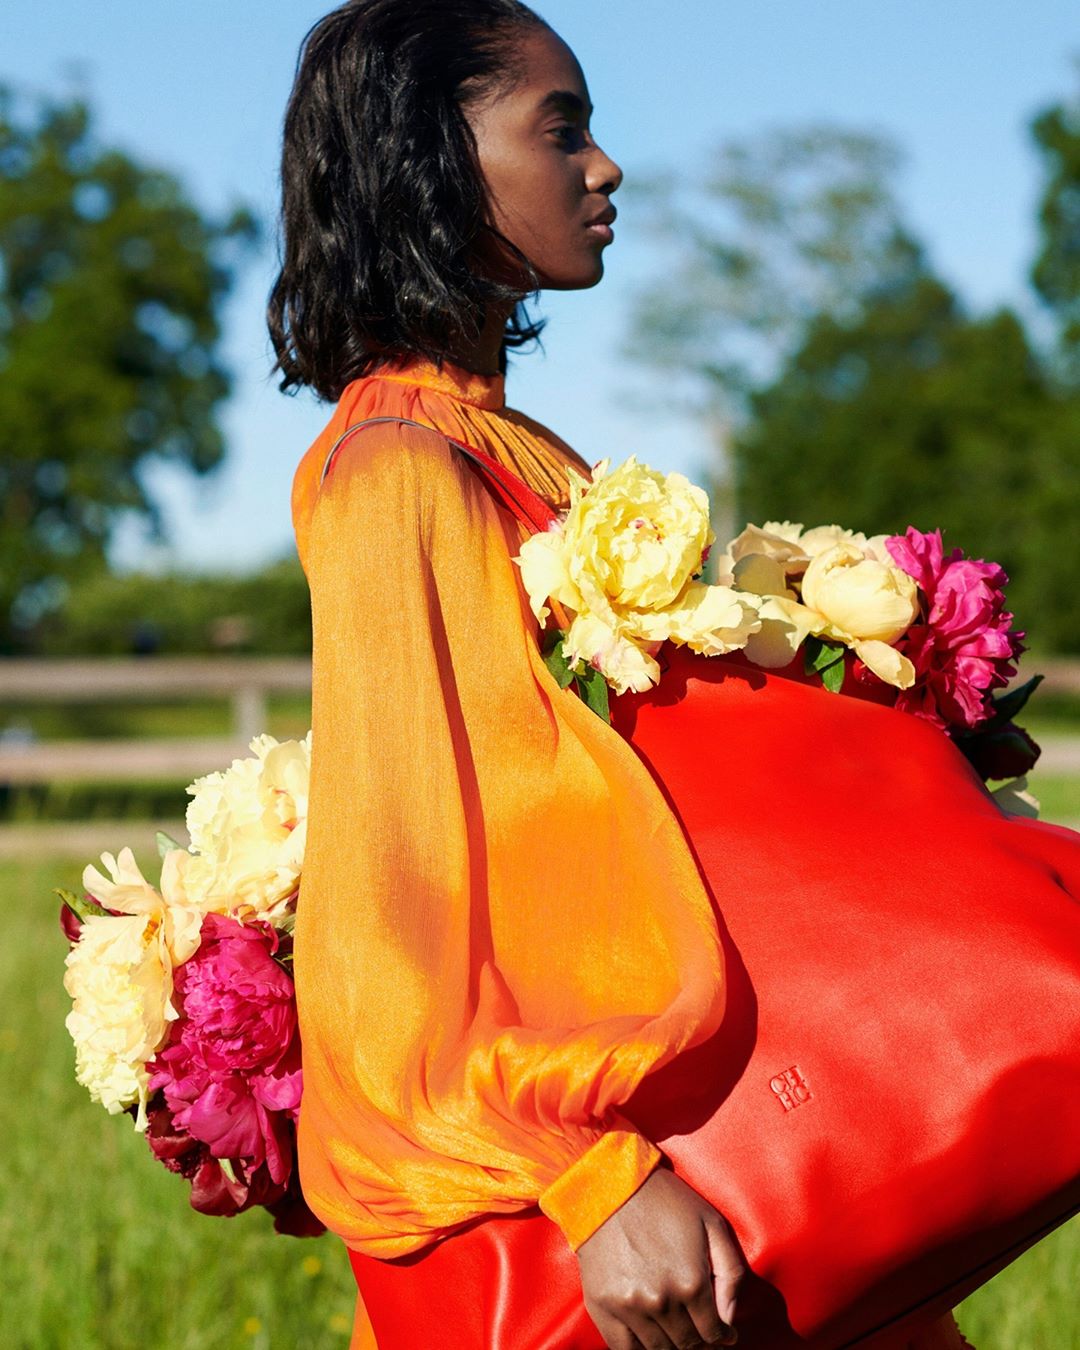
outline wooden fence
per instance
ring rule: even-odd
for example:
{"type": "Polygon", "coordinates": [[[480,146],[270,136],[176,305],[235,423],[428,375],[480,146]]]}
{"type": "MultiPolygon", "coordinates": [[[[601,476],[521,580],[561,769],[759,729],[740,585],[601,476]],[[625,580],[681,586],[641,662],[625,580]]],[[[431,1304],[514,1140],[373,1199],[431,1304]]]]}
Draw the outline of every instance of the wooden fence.
{"type": "Polygon", "coordinates": [[[274,692],[310,694],[311,661],[301,658],[208,658],[128,658],[113,660],[43,660],[14,658],[0,662],[0,722],[3,726],[5,704],[163,701],[172,698],[226,698],[232,705],[232,730],[228,737],[55,741],[0,735],[0,782],[11,786],[57,782],[187,781],[198,775],[225,767],[234,757],[247,754],[251,738],[267,729],[267,698],[274,692]]]}
{"type": "MultiPolygon", "coordinates": [[[[0,783],[12,786],[59,782],[183,781],[226,766],[235,757],[247,754],[250,738],[267,729],[267,697],[273,692],[310,693],[311,663],[304,658],[210,658],[130,658],[111,660],[11,659],[0,661],[0,728],[4,721],[4,704],[166,700],[170,698],[227,698],[232,704],[232,731],[229,737],[120,740],[45,741],[0,735],[0,783]]],[[[1024,672],[1039,670],[1046,675],[1042,690],[1080,695],[1080,659],[1028,659],[1024,672]]],[[[1052,772],[1080,773],[1080,738],[1069,737],[1046,745],[1039,768],[1052,772]]]]}

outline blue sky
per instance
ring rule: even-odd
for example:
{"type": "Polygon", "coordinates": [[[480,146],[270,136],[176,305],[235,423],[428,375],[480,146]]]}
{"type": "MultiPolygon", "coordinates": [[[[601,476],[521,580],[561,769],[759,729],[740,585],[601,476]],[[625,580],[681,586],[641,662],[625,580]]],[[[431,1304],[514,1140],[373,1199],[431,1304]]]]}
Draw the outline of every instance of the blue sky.
{"type": "MultiPolygon", "coordinates": [[[[1026,128],[1032,114],[1074,87],[1072,60],[1080,51],[1080,16],[1071,0],[674,0],[541,0],[533,6],[563,35],[581,60],[596,109],[593,131],[630,178],[660,166],[703,171],[710,147],[726,137],[819,119],[887,132],[907,153],[899,185],[909,220],[930,247],[931,260],[976,308],[1025,301],[1025,273],[1032,254],[1036,164],[1026,128]]],[[[188,0],[184,5],[122,0],[95,6],[68,0],[4,0],[0,9],[0,79],[32,92],[82,88],[97,108],[99,136],[178,173],[203,208],[215,211],[243,199],[273,226],[280,121],[302,35],[329,5],[301,0],[188,0]]],[[[230,448],[229,462],[212,480],[196,483],[166,472],[152,474],[174,537],[170,549],[151,549],[136,528],[123,532],[113,555],[122,566],[252,566],[291,549],[288,499],[292,470],[331,412],[311,397],[286,398],[273,385],[262,313],[276,258],[271,244],[248,269],[226,312],[226,355],[237,385],[224,417],[230,448]]],[[[619,353],[632,293],[659,277],[662,260],[623,211],[601,285],[587,292],[542,296],[545,352],[519,358],[507,378],[508,401],[551,426],[589,460],[635,452],[648,463],[700,477],[711,450],[707,432],[686,419],[628,410],[627,393],[639,400],[660,392],[654,376],[619,353]]]]}

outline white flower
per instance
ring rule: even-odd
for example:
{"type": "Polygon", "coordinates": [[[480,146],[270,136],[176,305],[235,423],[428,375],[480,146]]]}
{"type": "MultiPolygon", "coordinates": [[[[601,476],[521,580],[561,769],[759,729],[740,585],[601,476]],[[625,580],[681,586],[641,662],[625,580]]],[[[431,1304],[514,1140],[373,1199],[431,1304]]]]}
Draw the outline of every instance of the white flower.
{"type": "Polygon", "coordinates": [[[618,694],[630,689],[641,692],[659,680],[660,669],[653,657],[660,642],[646,646],[632,640],[595,614],[583,613],[574,617],[563,641],[563,653],[572,668],[581,660],[597,669],[618,694]]]}
{"type": "Polygon", "coordinates": [[[813,557],[803,576],[801,590],[803,603],[826,617],[831,624],[855,638],[891,643],[907,631],[919,613],[918,590],[915,580],[892,562],[884,563],[868,556],[863,548],[848,542],[841,542],[828,547],[813,557]]]}
{"type": "Polygon", "coordinates": [[[65,1023],[76,1048],[76,1078],[113,1115],[138,1102],[137,1130],[145,1130],[148,1075],[146,1063],[166,1040],[169,1022],[178,1016],[172,1002],[172,964],[164,938],[163,916],[136,914],[116,916],[91,915],[83,921],[79,938],[66,957],[64,986],[74,1003],[65,1023]]]}
{"type": "Polygon", "coordinates": [[[920,611],[915,580],[895,565],[884,545],[886,535],[868,537],[834,524],[806,530],[799,523],[769,521],[762,527],[750,525],[729,546],[733,586],[758,597],[759,626],[748,638],[745,649],[748,660],[767,669],[787,665],[810,634],[849,646],[880,679],[898,688],[909,688],[916,676],[912,662],[892,645],[912,624],[920,611]]]}
{"type": "Polygon", "coordinates": [[[310,768],[311,732],[302,740],[280,742],[270,735],[260,735],[249,743],[254,756],[235,760],[228,769],[200,777],[187,790],[193,797],[186,814],[192,849],[178,858],[179,885],[189,902],[205,910],[231,914],[238,918],[257,917],[287,928],[292,918],[292,905],[298,888],[305,849],[310,768]]]}
{"type": "Polygon", "coordinates": [[[103,907],[132,915],[141,915],[158,919],[161,924],[160,934],[173,966],[181,964],[198,948],[202,915],[197,906],[189,904],[181,883],[183,860],[188,856],[183,849],[170,849],[163,862],[160,893],[145,880],[130,848],[123,848],[117,857],[105,852],[100,856],[110,876],[104,875],[90,864],[83,871],[83,888],[103,907]]]}

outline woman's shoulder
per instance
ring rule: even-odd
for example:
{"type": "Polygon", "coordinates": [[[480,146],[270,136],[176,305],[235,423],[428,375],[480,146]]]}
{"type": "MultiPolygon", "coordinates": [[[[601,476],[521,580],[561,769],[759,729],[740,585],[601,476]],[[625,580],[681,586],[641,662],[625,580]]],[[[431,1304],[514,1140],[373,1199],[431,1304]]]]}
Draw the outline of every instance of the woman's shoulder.
{"type": "Polygon", "coordinates": [[[437,495],[442,484],[460,491],[464,474],[445,435],[435,428],[395,416],[368,416],[352,387],[348,388],[322,431],[303,455],[294,474],[291,495],[292,519],[299,552],[303,559],[312,518],[320,500],[351,511],[362,499],[380,504],[380,510],[407,507],[417,511],[437,495]]]}

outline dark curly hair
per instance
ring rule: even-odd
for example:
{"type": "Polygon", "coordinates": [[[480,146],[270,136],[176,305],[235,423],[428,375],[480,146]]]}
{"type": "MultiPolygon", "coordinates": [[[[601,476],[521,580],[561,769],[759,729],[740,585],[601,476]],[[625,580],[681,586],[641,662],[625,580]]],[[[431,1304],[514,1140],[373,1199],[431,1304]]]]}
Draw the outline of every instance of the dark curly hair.
{"type": "Polygon", "coordinates": [[[545,323],[529,323],[523,301],[540,288],[530,261],[493,226],[475,140],[463,110],[497,88],[512,86],[521,76],[518,40],[523,32],[550,27],[520,0],[349,0],[315,24],[304,39],[284,123],[282,162],[282,266],[269,296],[268,323],[283,391],[306,385],[328,400],[337,400],[346,385],[388,360],[414,355],[442,364],[457,343],[476,340],[489,302],[513,302],[500,353],[500,369],[506,371],[506,350],[537,339],[545,323]],[[533,288],[523,291],[481,274],[473,249],[486,232],[517,258],[533,288]]]}

